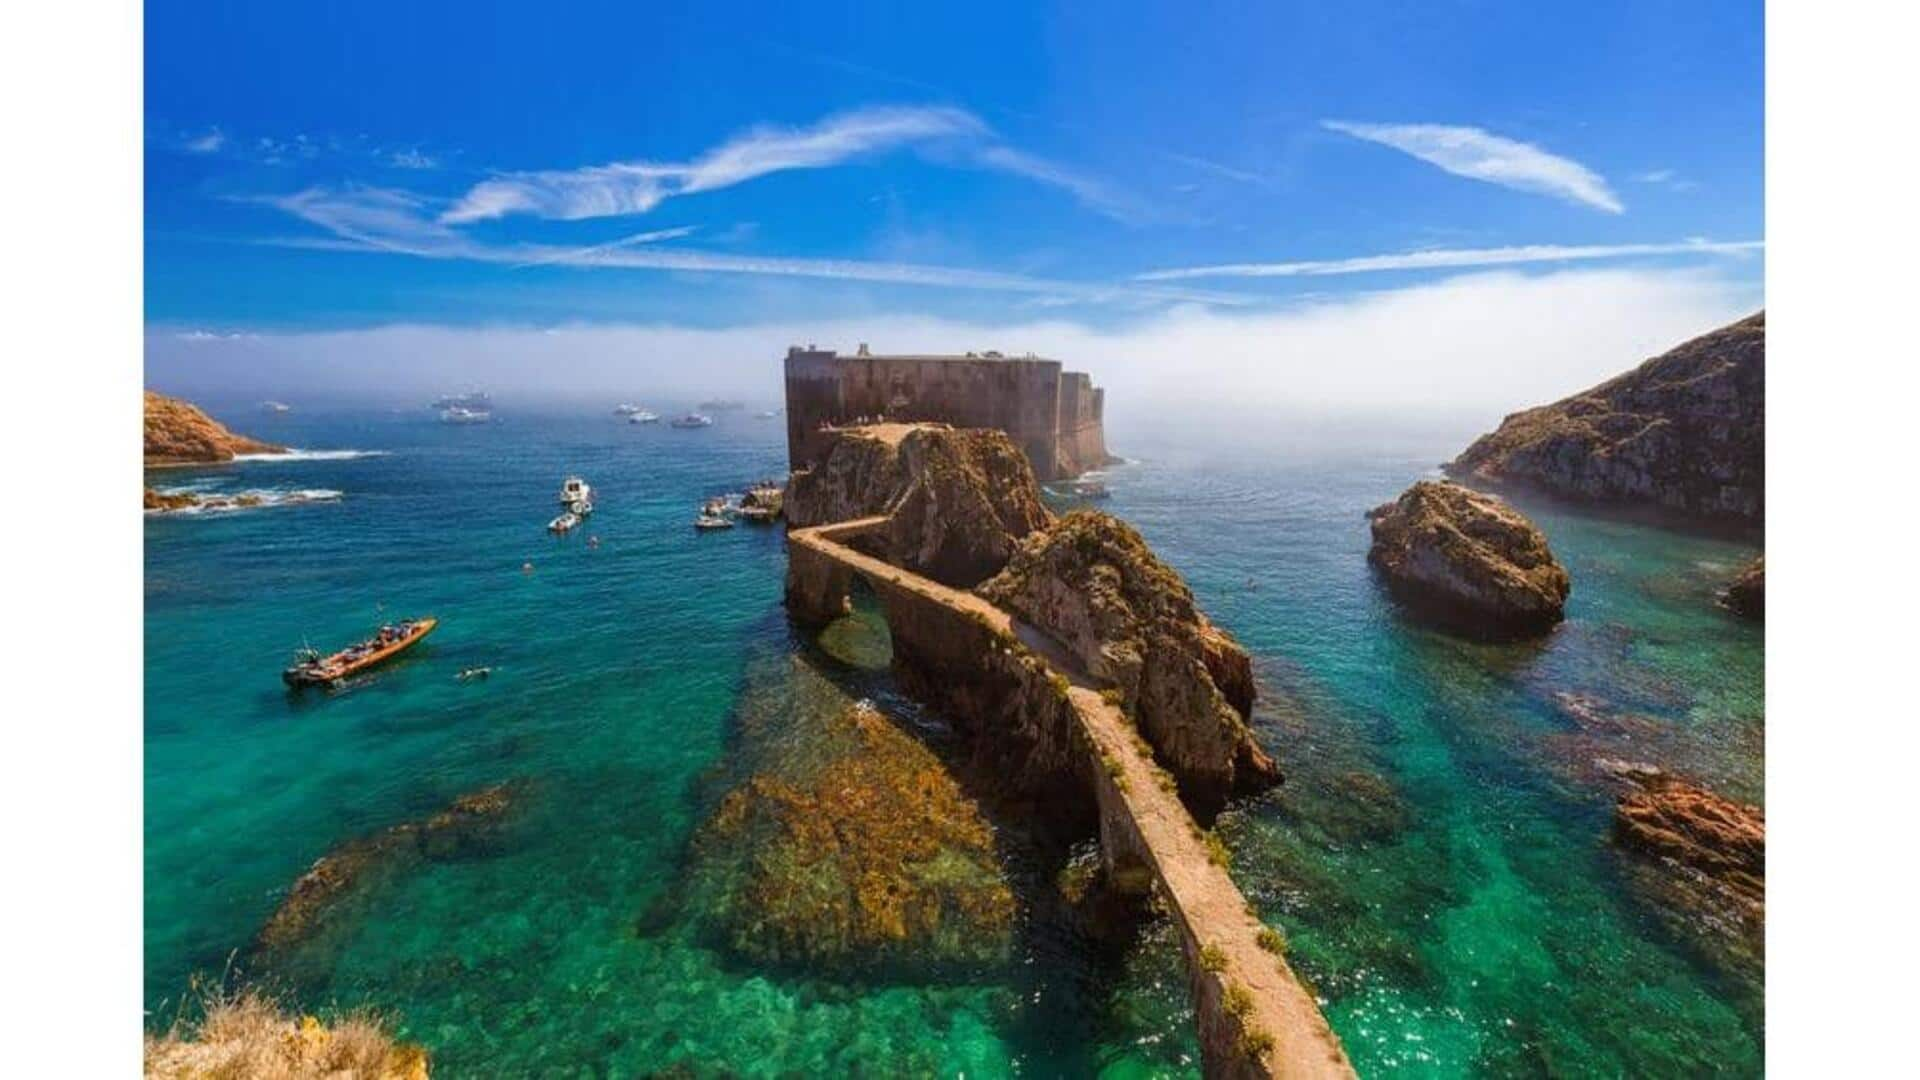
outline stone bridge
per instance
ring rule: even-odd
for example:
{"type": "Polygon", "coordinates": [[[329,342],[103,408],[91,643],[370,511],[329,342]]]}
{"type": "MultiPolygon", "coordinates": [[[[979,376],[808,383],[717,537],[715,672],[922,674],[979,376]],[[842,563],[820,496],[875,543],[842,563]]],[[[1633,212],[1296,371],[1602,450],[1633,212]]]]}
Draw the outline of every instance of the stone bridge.
{"type": "Polygon", "coordinates": [[[982,678],[992,678],[984,659],[998,652],[1036,657],[1056,691],[1063,690],[1076,774],[1085,776],[1096,798],[1103,858],[1121,880],[1145,869],[1179,930],[1206,1073],[1210,1077],[1353,1077],[1353,1070],[1311,993],[1301,984],[1282,954],[1261,945],[1263,926],[1223,867],[1212,859],[1204,834],[1140,742],[1131,722],[1067,652],[1043,633],[974,593],[948,587],[853,547],[881,532],[888,519],[875,517],[790,532],[789,606],[802,621],[823,621],[845,611],[854,575],[866,580],[881,600],[898,647],[945,650],[947,675],[962,677],[967,656],[981,657],[982,678]]]}

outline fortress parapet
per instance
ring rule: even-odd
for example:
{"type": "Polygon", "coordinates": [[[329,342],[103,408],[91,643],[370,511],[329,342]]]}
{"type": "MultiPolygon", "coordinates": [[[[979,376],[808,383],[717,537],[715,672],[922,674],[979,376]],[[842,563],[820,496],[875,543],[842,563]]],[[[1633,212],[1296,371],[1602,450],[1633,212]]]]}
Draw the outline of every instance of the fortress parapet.
{"type": "Polygon", "coordinates": [[[863,344],[852,357],[810,346],[790,346],[784,365],[790,468],[801,469],[816,463],[832,443],[831,427],[871,420],[944,422],[957,426],[1002,429],[1026,453],[1038,479],[1067,479],[1111,462],[1104,443],[1104,394],[1085,373],[1065,371],[1059,361],[1032,356],[1008,357],[996,352],[959,355],[873,355],[863,344]]]}

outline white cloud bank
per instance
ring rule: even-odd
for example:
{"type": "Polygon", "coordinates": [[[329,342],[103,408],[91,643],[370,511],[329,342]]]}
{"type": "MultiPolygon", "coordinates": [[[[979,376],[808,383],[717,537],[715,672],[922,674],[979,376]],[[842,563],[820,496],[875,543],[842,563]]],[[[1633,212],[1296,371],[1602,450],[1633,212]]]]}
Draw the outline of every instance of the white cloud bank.
{"type": "Polygon", "coordinates": [[[354,331],[265,334],[241,340],[185,339],[175,330],[148,334],[147,379],[154,388],[210,397],[380,399],[417,404],[451,388],[487,387],[504,405],[565,393],[580,403],[637,399],[670,404],[722,393],[770,404],[780,399],[780,360],[789,343],[817,342],[847,351],[866,341],[878,351],[952,352],[996,348],[1015,355],[1031,350],[1089,372],[1109,390],[1109,413],[1119,431],[1192,417],[1229,421],[1256,415],[1260,425],[1283,427],[1289,417],[1346,414],[1465,417],[1483,427],[1513,409],[1559,398],[1760,306],[1759,288],[1693,269],[1480,274],[1274,312],[1242,313],[1181,306],[1122,329],[1102,329],[1062,320],[982,324],[914,316],[779,322],[719,329],[650,325],[461,328],[401,325],[354,331]]]}
{"type": "Polygon", "coordinates": [[[1614,214],[1624,213],[1625,206],[1600,175],[1576,161],[1550,153],[1534,145],[1500,136],[1475,127],[1431,124],[1394,124],[1358,123],[1328,120],[1322,123],[1328,129],[1394,148],[1453,174],[1527,192],[1546,195],[1614,214]]]}

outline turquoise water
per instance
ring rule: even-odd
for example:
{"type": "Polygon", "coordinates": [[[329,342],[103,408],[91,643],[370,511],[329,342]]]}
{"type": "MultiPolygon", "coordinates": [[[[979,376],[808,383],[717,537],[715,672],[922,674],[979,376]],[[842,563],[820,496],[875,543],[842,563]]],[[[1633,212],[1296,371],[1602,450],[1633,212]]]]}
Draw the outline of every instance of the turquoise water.
{"type": "MultiPolygon", "coordinates": [[[[640,1075],[674,1065],[744,1074],[1197,1075],[1178,952],[1164,926],[1148,926],[1131,946],[1093,946],[1057,915],[1048,883],[1064,857],[1005,821],[1004,853],[1024,917],[1013,961],[966,973],[836,976],[754,968],[711,944],[678,890],[689,835],[737,772],[741,731],[819,691],[877,700],[940,745],[940,723],[897,697],[886,674],[840,663],[791,631],[779,605],[784,543],[775,529],[697,535],[689,525],[697,502],[784,467],[781,425],[731,413],[706,432],[626,425],[609,416],[515,417],[489,427],[443,427],[420,415],[342,413],[269,419],[236,412],[236,427],[303,447],[381,450],[383,455],[153,474],[152,482],[222,489],[338,489],[340,500],[200,517],[149,518],[146,527],[146,1002],[165,1016],[195,973],[219,974],[311,862],[340,842],[432,814],[462,793],[511,779],[526,786],[504,844],[483,856],[420,863],[371,890],[283,986],[304,1007],[374,1004],[434,1052],[437,1075],[640,1075]],[[276,676],[294,647],[350,641],[385,617],[437,613],[444,624],[417,653],[337,693],[289,697],[276,676]],[[581,534],[555,541],[542,533],[560,478],[575,471],[596,484],[598,511],[581,534]],[[452,678],[478,663],[495,668],[484,683],[452,678]]],[[[1290,777],[1281,789],[1222,818],[1242,888],[1281,927],[1363,1074],[1399,1065],[1421,1075],[1761,1072],[1760,988],[1755,977],[1727,973],[1635,899],[1605,838],[1611,794],[1591,773],[1594,756],[1658,761],[1756,802],[1762,798],[1762,638],[1712,605],[1711,592],[1753,549],[1528,506],[1575,578],[1568,624],[1541,645],[1468,646],[1402,623],[1366,573],[1364,510],[1393,496],[1472,432],[1344,451],[1197,445],[1115,430],[1111,442],[1138,461],[1110,472],[1111,509],[1134,523],[1256,657],[1266,690],[1256,726],[1290,777]],[[1627,721],[1585,732],[1555,703],[1565,691],[1597,696],[1627,721]]]]}

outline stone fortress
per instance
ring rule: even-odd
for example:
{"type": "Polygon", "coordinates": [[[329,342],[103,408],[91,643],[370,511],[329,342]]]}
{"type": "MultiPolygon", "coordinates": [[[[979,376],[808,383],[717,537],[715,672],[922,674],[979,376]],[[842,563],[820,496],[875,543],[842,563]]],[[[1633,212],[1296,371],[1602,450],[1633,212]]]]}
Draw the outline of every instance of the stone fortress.
{"type": "Polygon", "coordinates": [[[991,351],[961,355],[874,355],[863,343],[852,357],[810,345],[789,347],[785,362],[785,387],[790,469],[803,469],[817,463],[834,443],[830,428],[865,421],[936,421],[969,428],[993,428],[1006,432],[1027,456],[1039,481],[1065,480],[1114,462],[1106,450],[1103,428],[1104,394],[1085,373],[1065,371],[1059,361],[1032,356],[1010,357],[991,351]]]}

